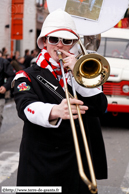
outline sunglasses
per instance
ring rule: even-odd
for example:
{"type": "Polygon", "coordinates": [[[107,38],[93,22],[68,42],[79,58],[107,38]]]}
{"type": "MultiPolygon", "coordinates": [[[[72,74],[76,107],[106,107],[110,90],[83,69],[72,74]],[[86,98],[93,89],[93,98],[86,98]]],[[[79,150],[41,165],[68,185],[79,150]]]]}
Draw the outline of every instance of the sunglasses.
{"type": "Polygon", "coordinates": [[[48,42],[49,44],[56,45],[60,42],[58,41],[61,41],[63,45],[72,45],[73,44],[73,40],[71,39],[65,39],[56,37],[48,36],[47,35],[48,42]]]}

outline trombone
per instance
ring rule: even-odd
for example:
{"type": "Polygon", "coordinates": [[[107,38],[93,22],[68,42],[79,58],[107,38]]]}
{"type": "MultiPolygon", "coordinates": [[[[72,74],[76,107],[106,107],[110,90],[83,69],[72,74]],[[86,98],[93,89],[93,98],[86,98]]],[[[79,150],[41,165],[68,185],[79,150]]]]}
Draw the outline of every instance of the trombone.
{"type": "MultiPolygon", "coordinates": [[[[87,52],[85,48],[79,39],[79,43],[82,50],[83,55],[76,63],[73,70],[73,74],[76,81],[81,85],[88,88],[98,87],[104,83],[107,79],[109,75],[110,71],[110,67],[106,59],[101,56],[97,54],[87,54],[87,52]],[[96,80],[94,84],[93,81],[89,81],[90,79],[92,80],[96,80]]],[[[72,113],[70,102],[68,89],[66,81],[65,76],[63,65],[63,60],[60,51],[57,51],[57,55],[59,56],[59,60],[61,68],[64,84],[65,93],[68,105],[69,112],[70,116],[70,120],[73,137],[76,155],[79,173],[81,178],[88,187],[91,193],[97,193],[97,185],[94,171],[90,153],[87,140],[83,122],[79,107],[80,106],[76,105],[77,109],[78,117],[84,145],[86,155],[90,174],[91,178],[91,182],[85,174],[82,162],[80,150],[76,131],[75,124],[72,113]]],[[[78,99],[77,98],[76,92],[72,80],[71,71],[70,73],[72,86],[74,97],[74,98],[78,99]]]]}

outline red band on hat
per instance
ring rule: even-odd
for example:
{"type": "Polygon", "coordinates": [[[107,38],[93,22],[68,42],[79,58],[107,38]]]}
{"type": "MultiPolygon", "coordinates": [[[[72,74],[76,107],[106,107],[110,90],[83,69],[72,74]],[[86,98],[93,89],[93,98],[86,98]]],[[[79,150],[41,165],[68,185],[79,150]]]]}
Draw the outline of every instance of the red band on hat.
{"type": "Polygon", "coordinates": [[[49,36],[48,35],[54,32],[61,31],[63,30],[68,31],[72,33],[77,36],[78,40],[79,39],[78,35],[73,31],[69,29],[63,28],[59,29],[57,29],[52,31],[45,35],[45,36],[49,36]]]}

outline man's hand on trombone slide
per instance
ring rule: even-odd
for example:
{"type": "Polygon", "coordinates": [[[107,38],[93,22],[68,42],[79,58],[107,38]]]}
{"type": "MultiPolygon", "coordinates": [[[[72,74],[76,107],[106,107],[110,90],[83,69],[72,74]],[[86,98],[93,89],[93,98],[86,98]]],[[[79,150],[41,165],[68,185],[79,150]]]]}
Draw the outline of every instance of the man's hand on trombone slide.
{"type": "MultiPolygon", "coordinates": [[[[59,118],[66,119],[70,119],[69,111],[67,101],[66,99],[63,99],[61,103],[58,105],[53,106],[53,107],[50,114],[49,120],[53,120],[59,118]]],[[[72,110],[73,118],[76,119],[78,118],[77,109],[76,105],[79,105],[80,110],[81,114],[85,114],[86,112],[87,109],[88,111],[88,107],[82,104],[84,103],[80,100],[73,98],[74,99],[70,98],[71,110],[72,110]]]]}

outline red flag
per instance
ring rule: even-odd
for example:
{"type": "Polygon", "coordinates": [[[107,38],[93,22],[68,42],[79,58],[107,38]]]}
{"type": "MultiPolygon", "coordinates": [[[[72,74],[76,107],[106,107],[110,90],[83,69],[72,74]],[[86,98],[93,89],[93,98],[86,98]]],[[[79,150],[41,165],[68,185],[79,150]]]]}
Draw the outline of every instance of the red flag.
{"type": "Polygon", "coordinates": [[[45,1],[44,5],[44,9],[47,9],[47,1],[45,1]]]}

